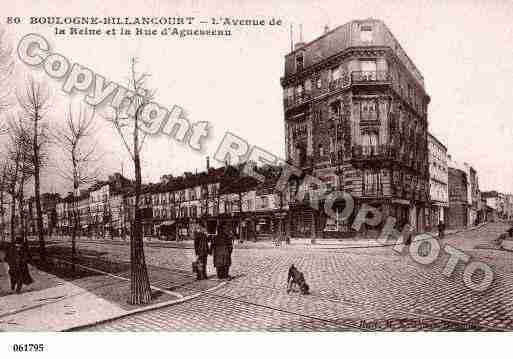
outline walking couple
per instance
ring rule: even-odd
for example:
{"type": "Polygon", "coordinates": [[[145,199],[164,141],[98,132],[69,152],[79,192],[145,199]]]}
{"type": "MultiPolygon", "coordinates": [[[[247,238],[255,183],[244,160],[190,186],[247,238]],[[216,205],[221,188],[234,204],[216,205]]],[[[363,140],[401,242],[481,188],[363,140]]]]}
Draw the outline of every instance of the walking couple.
{"type": "Polygon", "coordinates": [[[11,291],[15,291],[18,295],[20,293],[23,285],[29,285],[33,283],[33,280],[30,274],[28,266],[28,254],[23,243],[23,238],[21,235],[17,235],[14,243],[9,243],[4,256],[5,261],[8,265],[8,272],[10,280],[11,291]]]}
{"type": "Polygon", "coordinates": [[[226,222],[219,222],[217,233],[211,240],[209,240],[206,229],[198,223],[194,223],[194,248],[197,259],[194,265],[193,264],[198,280],[208,279],[206,269],[208,254],[213,255],[213,262],[217,273],[217,277],[221,279],[230,279],[229,268],[231,265],[231,256],[233,249],[233,236],[226,222]]]}

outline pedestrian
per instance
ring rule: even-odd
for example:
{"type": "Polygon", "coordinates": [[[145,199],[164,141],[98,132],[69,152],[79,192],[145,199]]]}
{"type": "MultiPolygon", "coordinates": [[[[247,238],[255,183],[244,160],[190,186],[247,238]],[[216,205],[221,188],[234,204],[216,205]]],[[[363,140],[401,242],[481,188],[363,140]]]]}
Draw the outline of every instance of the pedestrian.
{"type": "Polygon", "coordinates": [[[218,228],[218,232],[213,241],[212,246],[213,259],[217,274],[217,277],[221,279],[230,279],[229,270],[230,265],[231,267],[231,254],[233,250],[233,246],[232,242],[233,238],[232,233],[229,231],[227,222],[220,222],[218,228]]]}
{"type": "Polygon", "coordinates": [[[207,275],[206,268],[209,251],[208,239],[205,228],[197,223],[196,223],[194,227],[193,237],[194,239],[194,247],[196,256],[197,270],[197,280],[202,280],[207,279],[207,275]]]}
{"type": "Polygon", "coordinates": [[[444,238],[445,226],[444,222],[440,220],[438,225],[439,239],[443,239],[444,238]]]}
{"type": "Polygon", "coordinates": [[[11,290],[19,294],[21,291],[23,284],[28,285],[32,284],[33,280],[30,274],[28,266],[28,254],[26,249],[23,243],[23,235],[17,235],[16,238],[15,243],[11,243],[6,259],[9,266],[9,273],[11,285],[11,290]]]}

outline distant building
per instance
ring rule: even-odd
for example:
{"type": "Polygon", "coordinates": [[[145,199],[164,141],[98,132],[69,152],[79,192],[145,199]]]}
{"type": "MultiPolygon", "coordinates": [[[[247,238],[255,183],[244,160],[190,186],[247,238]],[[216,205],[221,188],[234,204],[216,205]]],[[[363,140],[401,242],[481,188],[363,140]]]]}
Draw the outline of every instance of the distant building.
{"type": "Polygon", "coordinates": [[[505,219],[509,220],[513,220],[513,195],[511,194],[506,194],[505,197],[505,219]]]}
{"type": "Polygon", "coordinates": [[[469,217],[468,214],[470,206],[467,200],[468,194],[468,189],[469,185],[466,173],[460,169],[449,167],[448,173],[449,185],[449,203],[448,228],[463,228],[468,226],[469,217]]]}
{"type": "Polygon", "coordinates": [[[499,218],[500,202],[499,197],[499,193],[496,191],[486,191],[481,193],[481,198],[485,201],[486,205],[486,221],[494,221],[499,218]]]}
{"type": "MultiPolygon", "coordinates": [[[[56,208],[57,204],[61,199],[60,194],[56,193],[42,193],[40,196],[41,210],[42,214],[43,234],[51,234],[57,225],[57,215],[56,208]]],[[[37,223],[37,214],[35,198],[33,196],[24,201],[24,207],[25,227],[28,235],[37,235],[38,230],[37,223]]]]}
{"type": "Polygon", "coordinates": [[[478,214],[480,195],[478,176],[477,172],[469,163],[465,162],[461,163],[452,159],[449,154],[449,167],[460,170],[464,172],[466,177],[467,183],[466,204],[467,202],[467,226],[471,226],[475,225],[478,221],[478,214]]]}
{"type": "Polygon", "coordinates": [[[448,166],[448,159],[447,148],[437,139],[432,134],[428,134],[429,169],[430,177],[430,191],[431,209],[427,221],[428,227],[433,228],[441,221],[448,223],[449,192],[448,185],[449,181],[448,166]]]}

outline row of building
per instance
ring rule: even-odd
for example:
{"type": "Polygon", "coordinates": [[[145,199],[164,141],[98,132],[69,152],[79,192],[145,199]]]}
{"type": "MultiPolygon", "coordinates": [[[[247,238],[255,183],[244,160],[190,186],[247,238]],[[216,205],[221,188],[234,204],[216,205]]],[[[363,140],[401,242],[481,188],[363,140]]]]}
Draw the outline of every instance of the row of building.
{"type": "MultiPolygon", "coordinates": [[[[448,155],[447,147],[430,134],[428,116],[430,97],[425,89],[423,76],[384,23],[376,19],[354,20],[332,30],[326,28],[321,36],[307,43],[300,40],[285,57],[284,73],[280,80],[283,91],[283,108],[286,161],[300,169],[304,174],[320,179],[329,189],[347,192],[354,198],[355,213],[365,204],[378,208],[384,216],[394,216],[400,225],[408,223],[418,231],[430,230],[443,220],[449,228],[470,226],[478,222],[512,217],[512,197],[495,191],[480,192],[477,170],[467,163],[458,163],[448,155]]],[[[282,195],[272,193],[277,170],[269,167],[265,183],[259,183],[240,174],[240,169],[229,166],[215,169],[207,165],[207,171],[175,177],[163,176],[161,183],[144,185],[141,207],[145,235],[179,236],[187,234],[191,218],[205,218],[213,223],[220,218],[233,221],[241,236],[265,236],[280,232],[296,237],[353,236],[351,225],[353,218],[343,218],[344,201],[334,203],[336,217],[327,217],[290,195],[297,187],[282,195]]],[[[122,235],[128,232],[133,216],[133,183],[117,173],[107,181],[99,183],[88,190],[65,198],[56,203],[53,226],[59,233],[69,233],[74,221],[78,221],[82,233],[122,235]]]]}
{"type": "Polygon", "coordinates": [[[433,136],[429,133],[430,198],[431,202],[431,224],[442,221],[450,228],[462,228],[472,226],[487,221],[495,221],[499,219],[513,220],[513,195],[501,193],[497,191],[480,191],[477,170],[466,162],[460,163],[454,160],[447,152],[447,148],[433,136]]]}
{"type": "MultiPolygon", "coordinates": [[[[337,218],[330,218],[319,213],[310,217],[312,209],[306,215],[297,210],[301,206],[306,212],[307,204],[297,202],[292,194],[296,192],[292,186],[282,194],[275,193],[274,189],[280,174],[279,169],[270,167],[263,172],[266,179],[263,183],[243,174],[240,166],[227,166],[216,169],[209,167],[207,159],[207,170],[196,174],[188,172],[176,177],[168,175],[162,177],[160,183],[143,185],[139,204],[143,226],[143,235],[172,239],[189,236],[191,223],[196,220],[205,220],[213,232],[218,219],[232,221],[237,233],[243,238],[260,238],[283,234],[295,237],[326,237],[355,235],[349,222],[337,222],[337,218]]],[[[430,230],[443,220],[449,228],[460,228],[498,219],[513,219],[513,195],[503,194],[496,191],[480,192],[476,170],[466,163],[460,165],[448,155],[446,147],[431,134],[428,138],[429,160],[429,207],[425,210],[424,227],[418,230],[430,230]]],[[[134,216],[135,195],[133,182],[117,172],[106,181],[100,181],[90,188],[61,198],[59,194],[43,194],[41,198],[43,210],[43,226],[46,235],[70,235],[74,229],[79,236],[94,236],[121,237],[129,235],[134,216]]],[[[30,198],[24,203],[24,225],[28,234],[32,235],[37,232],[34,199],[30,198]]],[[[9,229],[8,223],[4,219],[5,229],[9,229]]]]}

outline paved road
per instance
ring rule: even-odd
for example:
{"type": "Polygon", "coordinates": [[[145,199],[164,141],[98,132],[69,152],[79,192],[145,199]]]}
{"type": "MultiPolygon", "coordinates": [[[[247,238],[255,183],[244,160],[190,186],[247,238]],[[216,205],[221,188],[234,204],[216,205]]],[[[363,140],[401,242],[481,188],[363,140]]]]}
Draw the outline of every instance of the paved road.
{"type": "MultiPolygon", "coordinates": [[[[289,250],[267,249],[240,249],[234,251],[232,274],[236,277],[225,286],[214,292],[188,302],[102,324],[87,330],[471,330],[513,330],[513,275],[511,267],[513,253],[497,250],[490,242],[506,229],[506,224],[494,223],[476,230],[449,236],[442,242],[461,248],[475,260],[484,261],[493,267],[495,274],[494,284],[484,292],[473,291],[464,285],[462,274],[464,267],[460,264],[450,278],[441,275],[449,256],[443,256],[430,266],[419,265],[407,255],[394,252],[391,247],[379,248],[330,250],[293,248],[289,250]],[[287,268],[293,263],[303,271],[312,290],[312,295],[286,294],[285,287],[287,268]]],[[[147,261],[152,265],[180,270],[189,270],[193,252],[188,249],[146,247],[147,261]]],[[[101,251],[106,258],[128,260],[129,251],[127,246],[88,243],[80,244],[80,248],[101,251]]],[[[209,271],[214,273],[210,262],[209,271]]],[[[164,286],[173,283],[158,283],[164,286]]]]}

